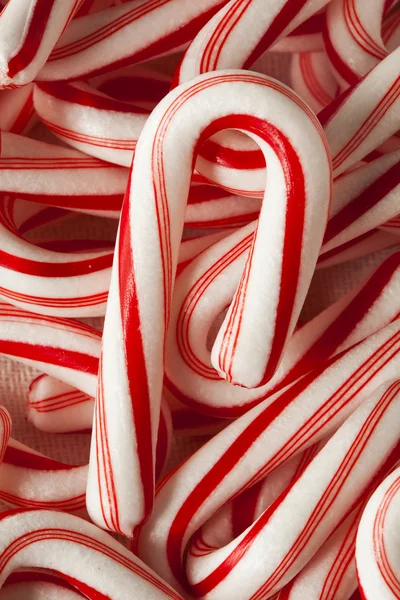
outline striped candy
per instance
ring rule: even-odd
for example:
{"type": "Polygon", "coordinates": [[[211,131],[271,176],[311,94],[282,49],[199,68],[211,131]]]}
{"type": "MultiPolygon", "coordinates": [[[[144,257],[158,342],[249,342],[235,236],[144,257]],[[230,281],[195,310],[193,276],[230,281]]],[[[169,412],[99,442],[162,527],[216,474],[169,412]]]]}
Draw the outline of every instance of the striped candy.
{"type": "Polygon", "coordinates": [[[300,100],[285,87],[264,76],[236,71],[203,76],[174,90],[159,104],[147,122],[138,145],[121,221],[104,331],[88,488],[88,508],[93,519],[104,527],[131,535],[134,526],[145,518],[151,510],[153,494],[152,457],[161,396],[165,331],[169,321],[172,290],[194,155],[202,139],[215,130],[233,127],[242,128],[259,140],[275,174],[266,192],[275,196],[277,202],[263,204],[257,231],[253,237],[251,254],[232,304],[232,315],[227,318],[220,343],[226,376],[253,386],[272,375],[278,364],[284,348],[297,320],[315,265],[323,232],[330,196],[330,165],[322,133],[314,116],[300,100]],[[230,332],[233,325],[238,342],[234,352],[223,345],[234,339],[230,332]],[[270,297],[261,314],[257,299],[261,293],[270,297]],[[137,489],[136,503],[131,502],[131,489],[137,489]],[[270,294],[271,287],[282,290],[279,296],[270,294]],[[316,175],[314,168],[316,160],[320,166],[316,175]],[[253,369],[248,369],[249,351],[253,369]],[[120,455],[131,458],[121,462],[120,455]],[[282,109],[289,117],[282,119],[282,109]],[[266,269],[265,256],[270,256],[266,269]],[[120,410],[115,414],[116,401],[120,410]],[[256,304],[257,319],[253,319],[256,304]],[[283,317],[275,318],[276,311],[283,317]]]}
{"type": "MultiPolygon", "coordinates": [[[[338,355],[285,389],[266,400],[237,419],[184,462],[160,484],[152,516],[141,529],[138,546],[139,555],[167,580],[176,585],[185,583],[184,550],[194,532],[224,505],[262,479],[289,459],[335,430],[380,384],[397,376],[400,356],[400,321],[397,320],[352,348],[338,355]]],[[[207,595],[219,586],[220,576],[230,576],[230,568],[221,567],[207,582],[207,595]]],[[[226,558],[233,549],[240,546],[243,536],[237,538],[219,554],[226,558]]],[[[254,561],[255,568],[260,567],[257,577],[267,578],[267,573],[263,568],[263,561],[254,561]]],[[[260,518],[245,535],[256,533],[260,518]]],[[[282,530],[290,534],[290,517],[282,530]]],[[[240,565],[242,555],[245,562],[247,554],[236,553],[240,565]]],[[[252,578],[241,578],[252,585],[252,578]]],[[[262,581],[258,578],[253,585],[261,585],[262,581]]],[[[236,558],[231,565],[235,573],[236,558]]],[[[371,455],[379,460],[377,451],[371,455]]],[[[319,476],[314,476],[314,482],[319,481],[319,476]]],[[[272,556],[262,553],[258,556],[272,556]]]]}
{"type": "Polygon", "coordinates": [[[181,600],[181,596],[166,584],[127,549],[107,534],[91,524],[76,517],[51,511],[19,511],[0,512],[0,587],[13,571],[24,569],[43,569],[52,571],[91,600],[106,598],[117,600],[131,596],[139,598],[151,598],[155,600],[163,600],[168,599],[181,600]],[[82,568],[86,564],[91,568],[82,568]]]}

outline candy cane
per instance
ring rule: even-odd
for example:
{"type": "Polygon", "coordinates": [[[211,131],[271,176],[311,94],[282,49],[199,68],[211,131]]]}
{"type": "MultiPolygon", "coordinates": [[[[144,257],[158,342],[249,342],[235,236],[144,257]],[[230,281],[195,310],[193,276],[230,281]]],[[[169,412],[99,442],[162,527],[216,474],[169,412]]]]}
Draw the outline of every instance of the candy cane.
{"type": "Polygon", "coordinates": [[[37,122],[37,118],[34,111],[33,100],[33,84],[28,84],[20,88],[16,89],[2,90],[0,93],[0,126],[1,130],[8,131],[18,134],[27,134],[30,130],[37,122]]]}
{"type": "Polygon", "coordinates": [[[25,0],[21,3],[17,0],[10,0],[0,16],[0,55],[1,59],[0,80],[0,87],[13,87],[25,85],[34,79],[45,63],[55,45],[69,22],[80,7],[82,0],[50,0],[44,4],[38,0],[25,0]]]}
{"type": "Polygon", "coordinates": [[[165,385],[175,396],[187,405],[210,414],[227,417],[237,416],[253,405],[267,398],[274,390],[293,381],[334,355],[357,343],[389,323],[400,311],[400,306],[390,291],[400,285],[400,253],[396,253],[383,262],[360,286],[349,292],[346,296],[294,333],[288,344],[281,363],[274,377],[264,386],[251,390],[241,388],[221,379],[213,368],[207,344],[208,335],[215,320],[231,299],[245,263],[252,239],[252,232],[249,226],[216,243],[191,263],[177,279],[174,290],[171,319],[167,337],[165,375],[165,385]]]}
{"type": "MultiPolygon", "coordinates": [[[[139,103],[135,104],[122,101],[114,98],[84,83],[73,83],[61,82],[49,83],[43,82],[35,85],[34,98],[35,109],[40,119],[57,137],[81,151],[112,163],[129,167],[131,163],[138,137],[155,103],[149,106],[144,107],[139,103]]],[[[155,84],[167,84],[165,93],[169,92],[167,79],[154,73],[152,76],[143,77],[137,82],[139,86],[144,81],[151,87],[155,84]]]]}
{"type": "Polygon", "coordinates": [[[0,591],[0,600],[25,600],[29,597],[29,600],[40,600],[44,598],[50,598],[53,600],[78,600],[83,596],[58,578],[43,574],[31,572],[21,572],[13,575],[4,583],[3,587],[0,591]]]}
{"type": "Polygon", "coordinates": [[[329,68],[329,62],[324,52],[303,52],[293,55],[291,65],[291,86],[311,107],[316,112],[318,112],[335,99],[338,92],[338,85],[329,68]]]}
{"type": "MultiPolygon", "coordinates": [[[[400,53],[400,47],[384,59],[357,84],[348,90],[319,113],[319,118],[324,127],[332,155],[334,175],[338,176],[376,149],[400,129],[400,82],[398,68],[400,53]]],[[[195,166],[201,174],[209,180],[234,193],[256,197],[263,196],[265,184],[265,161],[261,153],[255,146],[252,140],[240,139],[233,133],[228,137],[216,136],[203,146],[195,166]]]]}
{"type": "Polygon", "coordinates": [[[16,305],[38,313],[65,316],[95,316],[104,314],[109,285],[113,255],[112,251],[102,250],[91,252],[58,252],[38,247],[25,240],[20,236],[15,224],[9,222],[9,213],[0,209],[0,237],[1,241],[0,260],[0,276],[4,282],[0,292],[0,297],[16,305]]]}
{"type": "Polygon", "coordinates": [[[378,251],[390,248],[397,247],[399,242],[397,236],[379,229],[375,229],[350,241],[345,244],[325,253],[321,253],[317,265],[317,269],[322,269],[356,259],[378,251]]]}
{"type": "Polygon", "coordinates": [[[281,39],[270,48],[270,52],[287,52],[291,53],[306,52],[319,52],[324,50],[324,46],[322,33],[325,20],[325,8],[323,8],[289,33],[287,37],[281,39]]]}
{"type": "MultiPolygon", "coordinates": [[[[139,140],[124,210],[121,219],[117,256],[113,272],[103,342],[88,488],[88,506],[92,517],[97,523],[131,535],[133,526],[142,520],[151,510],[153,491],[151,434],[157,422],[162,383],[164,339],[170,313],[171,294],[194,155],[203,138],[208,137],[210,130],[235,126],[248,131],[258,140],[276,169],[276,182],[281,182],[272,194],[282,194],[283,213],[272,214],[264,202],[253,246],[251,270],[248,262],[245,276],[236,295],[240,304],[241,332],[255,349],[255,339],[260,335],[266,352],[261,356],[254,356],[254,377],[261,378],[276,368],[287,339],[293,329],[314,269],[324,225],[322,216],[328,207],[330,192],[330,166],[323,138],[317,122],[307,107],[283,86],[264,76],[234,71],[204,76],[171,92],[152,113],[139,140]],[[291,291],[285,292],[285,309],[278,298],[270,296],[273,303],[268,307],[269,316],[258,323],[254,332],[251,325],[244,326],[243,313],[254,298],[271,286],[271,281],[280,281],[286,289],[284,276],[286,267],[277,252],[278,264],[266,269],[264,256],[270,251],[260,243],[267,238],[275,249],[296,240],[297,250],[284,246],[291,291]],[[301,216],[293,214],[293,231],[299,232],[289,236],[291,208],[285,191],[292,180],[285,180],[278,156],[264,142],[275,145],[278,138],[285,147],[283,162],[297,173],[294,181],[300,182],[301,216]],[[292,114],[290,133],[282,122],[280,106],[292,114]],[[117,420],[114,409],[116,397],[120,398],[121,413],[117,420]],[[136,348],[135,363],[131,363],[127,346],[136,348]],[[132,489],[138,489],[137,502],[133,505],[130,499],[132,489]],[[142,398],[140,410],[130,401],[134,396],[142,398]],[[317,159],[322,161],[317,177],[312,167],[317,159]],[[133,459],[121,465],[120,453],[133,459]],[[260,266],[264,275],[261,279],[254,276],[260,266]],[[285,315],[275,321],[275,310],[285,315]],[[319,216],[311,209],[318,202],[319,216]],[[142,252],[150,246],[158,252],[142,252]],[[142,204],[133,199],[139,197],[147,200],[142,204]],[[123,433],[120,427],[121,419],[126,425],[123,433]],[[119,440],[118,446],[109,442],[114,438],[119,440]],[[112,489],[113,493],[107,497],[105,489],[112,489]],[[296,267],[288,260],[295,256],[296,267]],[[296,137],[297,150],[292,149],[296,137]],[[306,130],[308,142],[304,144],[306,130]]],[[[242,364],[246,377],[249,354],[246,348],[246,365],[242,364]]],[[[238,346],[235,361],[245,349],[238,346]]]]}
{"type": "Polygon", "coordinates": [[[78,388],[91,396],[95,395],[100,347],[101,333],[89,326],[74,320],[40,315],[22,310],[9,304],[0,303],[0,352],[14,359],[55,377],[78,388]]]}
{"type": "Polygon", "coordinates": [[[400,469],[397,469],[380,485],[370,500],[363,514],[357,535],[356,552],[357,571],[362,597],[366,600],[371,600],[376,598],[389,599],[399,598],[400,581],[398,571],[398,561],[396,532],[399,521],[399,511],[400,469]]]}
{"type": "Polygon", "coordinates": [[[11,572],[25,568],[44,569],[53,572],[92,600],[102,597],[117,600],[130,597],[181,600],[181,596],[170,587],[120,543],[93,525],[73,516],[49,511],[11,511],[0,514],[0,586],[11,572]],[[82,569],[82,564],[90,564],[90,568],[82,569]]]}
{"type": "Polygon", "coordinates": [[[397,215],[400,204],[400,150],[386,155],[339,178],[335,181],[332,206],[321,252],[325,253],[371,231],[397,215]]]}
{"type": "Polygon", "coordinates": [[[182,581],[183,570],[182,553],[189,539],[219,508],[262,479],[286,461],[333,431],[347,418],[349,414],[383,382],[395,378],[398,372],[400,341],[400,321],[398,320],[336,357],[250,410],[232,423],[201,448],[160,484],[152,515],[142,529],[138,546],[140,556],[171,582],[182,581]]]}
{"type": "Polygon", "coordinates": [[[237,598],[268,598],[294,576],[292,572],[299,571],[320,546],[322,538],[328,535],[348,512],[355,500],[364,497],[374,484],[377,473],[399,457],[400,434],[398,425],[393,428],[390,440],[387,445],[379,440],[386,420],[391,415],[397,414],[400,408],[400,384],[383,386],[350,417],[293,484],[288,487],[254,524],[250,530],[246,530],[235,542],[227,547],[211,551],[196,547],[193,540],[190,546],[187,561],[188,578],[196,597],[216,598],[229,593],[229,588],[234,589],[237,598]],[[370,472],[368,452],[375,447],[379,457],[370,472]],[[293,517],[294,509],[301,502],[302,507],[301,516],[293,517]],[[246,573],[250,574],[239,587],[240,575],[246,567],[246,573]],[[257,554],[266,558],[255,565],[254,558],[257,554]],[[216,572],[220,563],[225,572],[220,574],[216,572]],[[237,556],[242,548],[246,548],[243,556],[237,556]],[[291,517],[290,529],[284,526],[291,517]],[[314,490],[310,490],[312,480],[315,485],[314,490]]]}
{"type": "Polygon", "coordinates": [[[0,178],[0,192],[58,207],[104,216],[117,217],[120,209],[127,179],[127,170],[120,167],[116,167],[76,151],[9,133],[1,132],[0,178]]]}
{"type": "Polygon", "coordinates": [[[134,0],[91,15],[83,16],[74,20],[61,38],[38,76],[38,80],[84,79],[125,66],[145,61],[155,57],[172,52],[185,46],[219,8],[225,4],[227,0],[204,0],[200,3],[189,3],[184,0],[134,0]]]}
{"type": "Polygon", "coordinates": [[[332,0],[327,7],[326,18],[326,27],[324,31],[324,41],[327,56],[330,62],[333,73],[343,88],[356,83],[377,64],[389,54],[384,44],[381,33],[381,25],[385,9],[386,0],[381,0],[371,3],[366,3],[361,0],[332,0]]]}

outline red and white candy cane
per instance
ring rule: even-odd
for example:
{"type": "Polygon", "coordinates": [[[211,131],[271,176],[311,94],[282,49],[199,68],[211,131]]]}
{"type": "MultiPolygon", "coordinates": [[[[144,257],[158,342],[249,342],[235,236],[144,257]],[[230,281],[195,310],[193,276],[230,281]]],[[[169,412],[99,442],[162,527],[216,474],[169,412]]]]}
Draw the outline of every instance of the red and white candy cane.
{"type": "Polygon", "coordinates": [[[400,150],[383,156],[336,179],[334,186],[333,198],[327,227],[324,237],[324,242],[321,249],[321,255],[381,226],[398,214],[400,203],[400,150]]]}
{"type": "Polygon", "coordinates": [[[238,599],[258,599],[271,597],[301,570],[360,498],[367,493],[373,483],[374,477],[388,461],[392,463],[400,456],[400,428],[398,423],[390,429],[387,425],[400,411],[399,385],[394,391],[386,390],[386,385],[359,407],[319,453],[305,470],[264,512],[254,523],[251,528],[244,531],[233,543],[213,551],[196,548],[191,544],[187,558],[187,577],[195,596],[205,598],[218,598],[234,590],[238,599]],[[370,451],[375,452],[375,461],[370,462],[370,451]],[[302,509],[294,518],[295,510],[301,503],[302,509]],[[257,556],[265,559],[256,561],[257,556]]]}
{"type": "Polygon", "coordinates": [[[21,237],[15,224],[11,223],[7,202],[0,209],[0,237],[1,241],[0,260],[0,276],[3,281],[3,285],[0,290],[0,297],[17,306],[43,314],[79,317],[104,315],[113,259],[112,250],[106,250],[79,252],[59,252],[34,245],[21,237]]]}
{"type": "Polygon", "coordinates": [[[0,192],[53,206],[104,216],[118,217],[126,185],[128,170],[121,167],[114,166],[71,149],[54,145],[6,132],[1,132],[0,178],[0,192]]]}
{"type": "Polygon", "coordinates": [[[93,525],[74,516],[50,511],[17,511],[0,512],[0,586],[2,586],[9,575],[15,571],[25,569],[46,570],[54,573],[79,591],[87,598],[94,600],[102,597],[117,600],[132,597],[142,598],[182,600],[181,596],[163,581],[127,549],[113,538],[93,525]],[[90,568],[82,569],[83,564],[90,564],[90,568]]]}
{"type": "Polygon", "coordinates": [[[44,316],[22,310],[9,304],[0,303],[0,352],[14,359],[55,377],[78,388],[91,396],[95,396],[100,347],[101,333],[92,327],[77,321],[48,316],[44,316]]]}
{"type": "Polygon", "coordinates": [[[222,367],[252,386],[272,375],[278,364],[287,340],[294,328],[309,285],[318,255],[330,198],[330,163],[322,132],[313,114],[293,93],[279,83],[264,76],[240,71],[229,71],[222,74],[205,75],[172,91],[152,113],[139,140],[122,215],[105,324],[88,487],[88,508],[93,519],[104,526],[131,535],[133,528],[149,514],[153,500],[152,456],[161,395],[164,364],[164,339],[169,320],[172,292],[194,157],[202,141],[218,130],[235,127],[246,131],[259,143],[270,162],[270,173],[274,172],[274,178],[267,181],[266,196],[273,195],[276,201],[263,203],[257,230],[253,238],[251,254],[233,304],[233,319],[230,314],[223,327],[228,339],[234,339],[228,332],[233,323],[238,344],[222,367]],[[265,293],[269,301],[254,321],[254,305],[258,314],[258,296],[265,293]],[[137,489],[136,503],[131,502],[131,489],[137,489]],[[118,416],[114,409],[116,400],[120,408],[118,416]],[[271,295],[271,287],[282,292],[271,295]],[[130,459],[120,461],[121,454],[130,459]],[[321,167],[315,172],[316,160],[321,167]],[[259,352],[260,342],[265,352],[259,352]],[[249,358],[253,368],[249,372],[249,358]]]}
{"type": "MultiPolygon", "coordinates": [[[[138,103],[119,100],[83,82],[76,83],[60,82],[49,83],[45,82],[35,84],[34,98],[35,110],[46,127],[66,143],[82,151],[112,163],[130,167],[137,140],[151,110],[162,97],[157,95],[155,100],[143,107],[143,100],[138,93],[138,103]]],[[[151,91],[158,87],[164,88],[164,95],[169,91],[169,79],[155,73],[145,75],[134,80],[123,77],[123,84],[129,82],[130,87],[145,86],[151,91]]],[[[102,87],[113,90],[112,81],[106,79],[102,87]]]]}
{"type": "Polygon", "coordinates": [[[359,0],[332,0],[327,7],[326,18],[326,26],[324,30],[324,40],[326,52],[331,68],[342,88],[356,83],[377,64],[389,54],[383,40],[381,29],[383,17],[388,4],[387,0],[380,0],[370,3],[359,0]]]}
{"type": "Polygon", "coordinates": [[[379,229],[375,229],[358,237],[343,245],[321,254],[318,261],[317,269],[322,269],[362,257],[378,251],[390,248],[397,247],[399,242],[398,237],[391,232],[386,232],[379,229]]]}
{"type": "Polygon", "coordinates": [[[50,598],[53,600],[78,600],[83,597],[80,593],[76,591],[62,580],[44,573],[27,572],[16,573],[12,575],[7,580],[0,591],[0,600],[30,600],[39,600],[45,598],[50,598]]]}
{"type": "Polygon", "coordinates": [[[37,121],[37,117],[34,110],[33,99],[33,84],[31,83],[20,88],[4,90],[0,91],[0,126],[1,130],[19,134],[27,134],[37,121]]]}
{"type": "Polygon", "coordinates": [[[295,332],[288,343],[281,362],[274,376],[265,386],[250,390],[235,386],[220,378],[212,366],[207,341],[215,321],[231,299],[245,263],[252,239],[252,232],[245,228],[219,242],[200,255],[180,274],[175,284],[170,325],[167,336],[165,375],[165,385],[172,394],[186,404],[203,412],[224,417],[234,417],[268,397],[277,389],[292,382],[334,355],[359,342],[386,325],[400,313],[400,304],[390,292],[400,286],[400,252],[396,253],[382,262],[362,283],[340,300],[295,332]]]}
{"type": "Polygon", "coordinates": [[[380,485],[368,503],[361,520],[357,535],[356,553],[357,571],[361,593],[364,600],[374,600],[378,598],[385,600],[394,600],[400,597],[400,581],[397,532],[400,520],[399,502],[400,486],[400,469],[397,469],[380,485]]]}
{"type": "MultiPolygon", "coordinates": [[[[215,436],[160,483],[152,515],[142,527],[138,545],[138,554],[174,585],[185,580],[183,558],[185,548],[191,537],[204,523],[224,505],[301,451],[336,430],[354,410],[361,403],[382,383],[397,376],[400,358],[400,320],[397,320],[359,344],[335,357],[299,380],[247,412],[215,436]]],[[[236,538],[232,546],[228,546],[225,556],[240,542],[242,538],[236,538]]],[[[283,528],[289,534],[292,516],[283,528]]],[[[257,521],[247,533],[257,530],[257,521]]],[[[222,567],[216,578],[225,572],[222,567]]]]}
{"type": "Polygon", "coordinates": [[[183,0],[133,0],[102,11],[77,18],[73,21],[63,35],[38,75],[39,80],[59,80],[84,79],[125,66],[145,61],[155,57],[169,53],[184,47],[219,8],[225,4],[227,0],[204,0],[200,3],[187,2],[183,0]]]}
{"type": "Polygon", "coordinates": [[[324,52],[302,52],[293,55],[291,63],[291,86],[311,107],[317,113],[335,99],[339,91],[337,83],[329,68],[329,62],[324,52]]]}
{"type": "Polygon", "coordinates": [[[21,2],[17,0],[10,0],[0,16],[0,87],[19,87],[31,82],[44,65],[55,45],[68,24],[81,5],[83,0],[49,0],[44,3],[39,0],[25,0],[21,2]]]}

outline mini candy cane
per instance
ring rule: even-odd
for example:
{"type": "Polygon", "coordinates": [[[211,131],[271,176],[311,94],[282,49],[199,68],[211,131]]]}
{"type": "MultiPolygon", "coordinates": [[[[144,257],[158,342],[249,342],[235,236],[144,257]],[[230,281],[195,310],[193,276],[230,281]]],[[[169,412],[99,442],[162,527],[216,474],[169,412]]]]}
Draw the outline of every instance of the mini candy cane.
{"type": "Polygon", "coordinates": [[[383,156],[368,164],[341,176],[334,183],[333,199],[328,223],[321,252],[323,254],[356,238],[380,226],[398,214],[400,203],[400,150],[383,156]]]}
{"type": "Polygon", "coordinates": [[[397,376],[400,357],[400,321],[399,319],[357,345],[327,362],[285,389],[248,411],[211,439],[160,484],[152,515],[142,528],[138,546],[140,556],[170,582],[181,582],[183,574],[182,554],[189,539],[219,508],[262,479],[286,461],[333,431],[382,383],[397,376]]]}
{"type": "MultiPolygon", "coordinates": [[[[296,323],[317,259],[330,197],[330,164],[322,133],[312,112],[285,87],[264,76],[235,71],[220,74],[209,74],[175,89],[158,106],[148,120],[139,141],[122,216],[105,323],[89,477],[87,503],[92,519],[103,526],[131,535],[134,526],[148,516],[153,501],[152,440],[158,417],[164,365],[164,338],[169,320],[172,288],[175,273],[194,156],[203,139],[214,130],[236,127],[249,132],[260,144],[276,176],[267,182],[266,197],[271,192],[276,199],[273,210],[269,210],[270,202],[263,203],[249,261],[232,306],[240,309],[232,322],[243,324],[236,348],[225,368],[240,364],[243,378],[251,378],[245,383],[255,384],[275,370],[287,340],[296,323]],[[247,318],[254,309],[250,305],[264,292],[270,299],[264,315],[250,323],[247,318]],[[269,293],[272,281],[275,289],[284,288],[278,297],[269,293]],[[270,248],[274,249],[275,260],[271,258],[266,269],[265,256],[270,254],[270,248]],[[265,352],[259,354],[256,339],[261,340],[265,352]],[[137,489],[136,503],[131,502],[131,489],[137,489]],[[249,342],[253,365],[249,374],[249,342]],[[117,418],[114,408],[116,400],[121,408],[117,418]],[[136,348],[134,361],[128,346],[136,348]],[[316,175],[314,167],[316,159],[320,165],[316,175]],[[131,459],[120,462],[121,453],[131,459]],[[144,248],[158,249],[150,253],[144,248]],[[107,497],[106,489],[114,492],[107,497]],[[287,118],[282,120],[282,109],[287,118]]],[[[230,326],[230,316],[224,326],[225,332],[230,326]]]]}
{"type": "Polygon", "coordinates": [[[37,121],[33,104],[33,84],[28,84],[20,88],[0,91],[0,128],[4,131],[9,131],[16,134],[27,134],[37,121]]]}
{"type": "Polygon", "coordinates": [[[15,87],[22,86],[32,81],[43,66],[62,33],[82,3],[82,0],[48,0],[45,4],[39,0],[25,0],[21,2],[17,0],[10,0],[0,16],[0,87],[15,87]]]}
{"type": "Polygon", "coordinates": [[[326,18],[326,26],[324,30],[324,41],[327,56],[331,64],[331,68],[342,88],[356,83],[377,64],[389,54],[383,42],[381,32],[381,25],[386,4],[386,0],[378,0],[372,3],[367,3],[360,0],[332,0],[327,7],[326,18]]]}
{"type": "Polygon", "coordinates": [[[78,600],[84,596],[76,591],[62,580],[44,573],[26,572],[12,574],[4,584],[0,592],[0,600],[25,600],[29,597],[29,600],[41,600],[44,598],[50,598],[53,600],[78,600]]]}
{"type": "Polygon", "coordinates": [[[1,132],[0,180],[0,192],[58,207],[104,216],[118,217],[126,184],[128,171],[120,167],[113,166],[74,150],[27,138],[6,132],[1,132]]]}
{"type": "Polygon", "coordinates": [[[38,76],[38,80],[84,79],[175,51],[185,46],[218,9],[225,4],[227,0],[202,0],[201,4],[180,0],[133,0],[97,13],[75,19],[61,38],[38,76]]]}
{"type": "Polygon", "coordinates": [[[111,251],[83,252],[58,252],[38,247],[22,238],[14,224],[9,222],[9,211],[3,211],[1,206],[0,211],[0,237],[1,241],[0,260],[0,277],[4,283],[0,290],[0,297],[16,305],[38,313],[65,316],[95,316],[104,315],[109,285],[113,255],[111,251]],[[57,285],[54,284],[56,277],[57,285]]]}
{"type": "MultiPolygon", "coordinates": [[[[398,391],[382,394],[382,390],[365,400],[386,376],[376,378],[370,370],[367,376],[350,369],[344,378],[336,370],[349,365],[354,349],[346,353],[346,362],[342,357],[325,368],[325,376],[310,376],[312,392],[303,396],[308,376],[280,396],[269,408],[269,426],[264,427],[264,410],[256,407],[229,426],[199,450],[160,485],[153,515],[143,527],[139,539],[139,555],[150,564],[157,563],[157,571],[175,585],[184,580],[183,552],[193,532],[223,505],[294,455],[299,448],[331,431],[345,418],[342,401],[351,410],[350,405],[362,404],[318,454],[298,480],[291,486],[242,534],[225,547],[207,555],[190,558],[186,571],[195,596],[213,598],[226,593],[231,584],[237,586],[237,598],[269,597],[281,588],[304,566],[368,488],[375,473],[394,455],[399,458],[399,436],[398,425],[387,431],[390,438],[381,444],[390,416],[399,410],[400,395],[398,391]],[[342,407],[325,405],[329,392],[321,393],[322,380],[334,393],[342,407]],[[373,455],[376,463],[370,465],[368,448],[371,443],[377,448],[373,455]],[[252,577],[238,578],[245,565],[252,577]],[[314,394],[319,396],[316,413],[308,403],[315,401],[314,394]],[[348,469],[350,491],[346,489],[346,476],[342,469],[348,469]],[[302,503],[302,511],[296,513],[292,503],[302,503]],[[301,404],[308,407],[306,413],[296,413],[301,404]],[[175,492],[167,504],[165,500],[171,490],[174,485],[175,492]],[[331,509],[332,520],[325,520],[326,509],[331,509]],[[269,550],[269,543],[274,543],[275,550],[269,550]],[[295,412],[298,416],[297,423],[293,422],[295,412]],[[259,560],[253,560],[257,550],[259,560]],[[202,469],[198,461],[205,461],[202,469]],[[244,553],[243,544],[249,545],[244,553]],[[333,372],[337,379],[333,385],[333,372]]],[[[365,341],[356,350],[367,349],[365,341]]],[[[383,330],[367,341],[382,335],[383,330]]]]}
{"type": "Polygon", "coordinates": [[[390,291],[400,286],[400,253],[396,253],[384,261],[362,284],[294,333],[288,344],[281,363],[273,378],[264,386],[251,390],[241,388],[219,378],[212,366],[207,343],[208,335],[215,320],[230,301],[245,263],[252,239],[252,229],[248,226],[217,243],[200,255],[184,270],[175,283],[171,317],[166,346],[165,384],[172,394],[186,404],[204,412],[222,417],[236,416],[267,397],[276,389],[293,381],[332,356],[359,342],[389,323],[400,311],[400,306],[390,291]]]}
{"type": "Polygon", "coordinates": [[[362,517],[357,536],[356,551],[357,572],[363,599],[372,600],[379,598],[383,600],[393,600],[399,597],[400,583],[398,565],[398,543],[396,534],[400,518],[399,509],[400,475],[400,469],[397,469],[380,485],[368,503],[362,517]]]}
{"type": "Polygon", "coordinates": [[[330,71],[329,62],[324,52],[302,52],[293,55],[291,65],[291,86],[310,106],[317,113],[337,97],[338,90],[338,85],[334,77],[330,71]]]}
{"type": "Polygon", "coordinates": [[[132,597],[142,598],[182,600],[181,596],[163,581],[127,549],[110,536],[93,525],[74,516],[45,510],[39,511],[17,511],[0,512],[0,587],[13,571],[30,568],[53,572],[70,584],[88,598],[94,600],[103,597],[112,600],[120,600],[132,597]],[[82,569],[82,564],[90,564],[90,568],[82,569]]]}

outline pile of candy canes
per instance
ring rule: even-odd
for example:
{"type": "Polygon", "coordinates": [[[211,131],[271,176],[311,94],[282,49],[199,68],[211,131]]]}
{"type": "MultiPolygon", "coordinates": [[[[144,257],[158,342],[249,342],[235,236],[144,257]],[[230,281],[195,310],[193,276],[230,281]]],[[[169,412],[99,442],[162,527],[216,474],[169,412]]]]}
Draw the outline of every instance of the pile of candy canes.
{"type": "Polygon", "coordinates": [[[0,353],[43,372],[31,383],[26,418],[44,433],[91,432],[90,464],[76,467],[50,458],[12,438],[11,415],[0,406],[0,500],[11,508],[0,513],[0,599],[73,599],[336,600],[388,600],[400,597],[400,2],[394,0],[3,0],[0,18],[0,353]],[[382,259],[363,281],[307,323],[300,318],[315,271],[380,251],[382,259]],[[116,242],[58,237],[35,243],[26,235],[77,212],[120,221],[116,242]],[[171,471],[169,453],[174,436],[204,435],[201,447],[171,471]],[[290,87],[264,74],[267,54],[284,53],[290,87]],[[79,319],[106,316],[102,333],[79,319]],[[173,55],[174,74],[165,69],[164,55],[173,55]]]}

